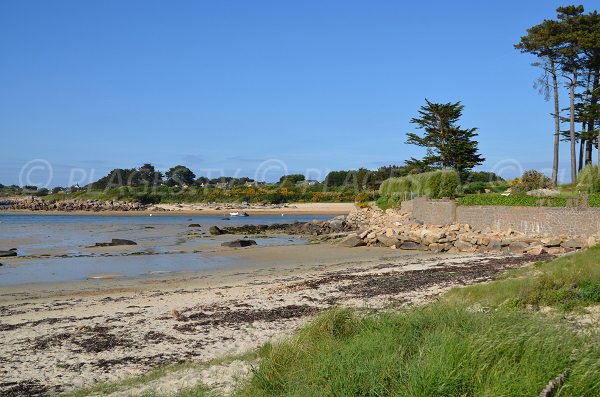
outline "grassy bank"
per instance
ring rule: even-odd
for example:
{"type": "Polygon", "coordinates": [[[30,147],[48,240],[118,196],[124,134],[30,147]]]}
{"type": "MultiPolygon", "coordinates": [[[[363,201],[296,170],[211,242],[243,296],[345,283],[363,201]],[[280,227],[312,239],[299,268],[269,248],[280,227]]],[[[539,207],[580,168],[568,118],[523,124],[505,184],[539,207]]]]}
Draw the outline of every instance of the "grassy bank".
{"type": "MultiPolygon", "coordinates": [[[[435,303],[422,307],[383,311],[335,309],[323,313],[292,337],[275,344],[268,344],[255,353],[259,363],[252,376],[234,395],[238,397],[310,396],[535,396],[554,378],[568,368],[568,375],[557,396],[600,396],[600,342],[596,328],[590,327],[585,332],[571,320],[584,314],[587,307],[600,305],[600,245],[583,252],[508,272],[495,281],[451,290],[435,303]]],[[[179,396],[213,396],[206,388],[184,390],[179,396]]]]}

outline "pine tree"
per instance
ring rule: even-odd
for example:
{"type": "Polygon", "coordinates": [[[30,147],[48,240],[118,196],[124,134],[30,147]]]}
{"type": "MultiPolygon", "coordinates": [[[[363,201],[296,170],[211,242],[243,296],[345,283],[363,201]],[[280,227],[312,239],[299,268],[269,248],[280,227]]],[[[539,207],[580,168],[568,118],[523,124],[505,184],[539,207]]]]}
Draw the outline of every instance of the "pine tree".
{"type": "Polygon", "coordinates": [[[405,163],[410,166],[417,166],[421,169],[444,168],[454,168],[463,176],[472,168],[483,163],[484,159],[478,153],[478,142],[472,138],[479,136],[475,132],[478,128],[463,129],[457,124],[462,114],[464,107],[460,102],[439,104],[430,102],[426,99],[426,103],[419,111],[420,117],[411,119],[411,123],[416,124],[416,128],[424,130],[423,136],[412,133],[407,133],[407,143],[428,148],[426,156],[420,160],[413,158],[405,163]]]}

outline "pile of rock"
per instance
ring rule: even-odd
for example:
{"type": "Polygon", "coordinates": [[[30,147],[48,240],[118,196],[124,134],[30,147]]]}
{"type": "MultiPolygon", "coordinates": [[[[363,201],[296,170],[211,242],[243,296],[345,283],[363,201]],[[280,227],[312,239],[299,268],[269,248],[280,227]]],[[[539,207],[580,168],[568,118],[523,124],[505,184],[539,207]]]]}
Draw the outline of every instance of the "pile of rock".
{"type": "Polygon", "coordinates": [[[349,247],[366,246],[374,246],[389,247],[395,249],[424,250],[455,253],[462,252],[472,253],[477,252],[496,252],[539,255],[544,253],[555,254],[560,254],[594,245],[600,242],[600,233],[588,238],[577,238],[566,236],[532,236],[516,231],[509,230],[505,231],[475,230],[468,224],[436,225],[420,225],[406,222],[406,215],[398,211],[389,211],[384,212],[376,209],[364,209],[351,213],[346,221],[354,224],[359,230],[341,241],[340,245],[349,247]]]}
{"type": "Polygon", "coordinates": [[[53,202],[45,201],[38,197],[26,197],[24,198],[16,198],[8,200],[4,200],[9,209],[18,210],[47,211],[63,211],[67,212],[74,211],[92,211],[96,212],[105,211],[138,211],[145,210],[147,207],[137,202],[129,202],[113,200],[106,201],[96,200],[65,200],[53,202]]]}
{"type": "Polygon", "coordinates": [[[317,220],[309,222],[300,222],[265,225],[248,225],[234,226],[223,229],[213,226],[209,228],[209,232],[214,235],[227,234],[245,234],[278,233],[282,234],[299,235],[322,236],[335,237],[346,236],[348,233],[357,229],[345,220],[345,216],[340,216],[329,220],[317,220]]]}

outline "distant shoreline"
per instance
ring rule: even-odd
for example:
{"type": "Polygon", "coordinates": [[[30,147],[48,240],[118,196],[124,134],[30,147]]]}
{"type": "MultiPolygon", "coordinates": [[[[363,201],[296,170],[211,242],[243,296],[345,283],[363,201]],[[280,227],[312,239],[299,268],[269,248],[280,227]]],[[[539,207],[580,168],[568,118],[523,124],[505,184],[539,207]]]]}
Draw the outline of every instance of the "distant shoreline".
{"type": "Polygon", "coordinates": [[[160,216],[179,215],[183,216],[190,215],[226,215],[232,212],[247,212],[250,216],[255,215],[339,215],[351,213],[355,208],[355,203],[298,203],[279,208],[261,208],[235,207],[235,204],[227,203],[223,203],[222,206],[227,208],[203,208],[203,204],[164,204],[156,205],[162,208],[168,208],[171,210],[162,210],[148,209],[136,211],[117,211],[113,210],[99,211],[62,211],[54,210],[48,211],[42,210],[0,209],[0,213],[38,214],[57,215],[119,215],[142,216],[160,216]]]}

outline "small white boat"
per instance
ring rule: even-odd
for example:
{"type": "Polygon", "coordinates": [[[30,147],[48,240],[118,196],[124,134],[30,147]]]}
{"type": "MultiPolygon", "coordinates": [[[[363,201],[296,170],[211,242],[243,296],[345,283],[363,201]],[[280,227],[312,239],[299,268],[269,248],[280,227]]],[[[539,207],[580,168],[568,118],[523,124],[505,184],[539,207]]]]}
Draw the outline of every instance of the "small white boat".
{"type": "Polygon", "coordinates": [[[230,212],[229,215],[233,217],[235,216],[239,216],[243,217],[250,216],[245,212],[230,212]]]}

